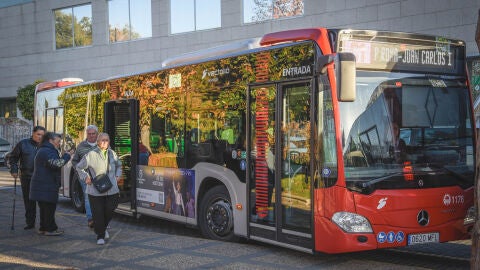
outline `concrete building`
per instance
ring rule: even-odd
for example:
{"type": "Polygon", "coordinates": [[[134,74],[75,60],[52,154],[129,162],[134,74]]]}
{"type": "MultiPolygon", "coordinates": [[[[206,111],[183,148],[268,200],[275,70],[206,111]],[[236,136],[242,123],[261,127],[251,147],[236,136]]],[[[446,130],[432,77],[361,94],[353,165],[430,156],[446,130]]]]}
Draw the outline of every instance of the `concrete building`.
{"type": "Polygon", "coordinates": [[[480,0],[288,0],[282,1],[264,0],[259,3],[285,2],[294,5],[287,6],[287,12],[252,6],[254,0],[192,0],[187,3],[170,0],[2,0],[0,6],[0,116],[4,116],[6,112],[16,116],[15,98],[17,89],[38,79],[51,80],[68,77],[75,77],[87,80],[103,79],[116,75],[132,73],[159,68],[162,61],[171,56],[191,51],[260,36],[266,33],[289,29],[313,27],[348,27],[352,28],[417,32],[466,40],[468,56],[479,55],[474,39],[480,0]],[[62,27],[70,29],[64,33],[62,27]]]}

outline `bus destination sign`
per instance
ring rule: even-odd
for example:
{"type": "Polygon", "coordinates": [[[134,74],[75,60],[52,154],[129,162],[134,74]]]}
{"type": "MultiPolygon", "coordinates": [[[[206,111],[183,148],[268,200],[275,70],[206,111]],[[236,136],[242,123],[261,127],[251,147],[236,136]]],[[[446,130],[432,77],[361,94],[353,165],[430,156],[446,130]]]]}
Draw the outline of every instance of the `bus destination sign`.
{"type": "Polygon", "coordinates": [[[456,46],[451,45],[447,42],[424,42],[423,44],[401,43],[396,38],[396,42],[388,42],[388,39],[384,41],[349,39],[345,39],[340,42],[339,52],[350,52],[355,55],[357,67],[363,69],[367,69],[401,71],[416,71],[429,72],[456,73],[456,46]]]}

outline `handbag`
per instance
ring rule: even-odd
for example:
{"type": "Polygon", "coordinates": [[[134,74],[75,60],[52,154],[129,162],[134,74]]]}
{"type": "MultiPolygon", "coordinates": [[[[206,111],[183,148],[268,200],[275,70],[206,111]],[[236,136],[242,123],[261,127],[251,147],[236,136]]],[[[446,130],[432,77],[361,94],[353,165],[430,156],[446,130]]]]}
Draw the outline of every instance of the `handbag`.
{"type": "MultiPolygon", "coordinates": [[[[93,178],[92,180],[92,184],[99,193],[103,193],[106,192],[112,188],[113,186],[108,175],[109,169],[109,159],[107,159],[107,170],[105,174],[100,174],[93,178]]],[[[108,151],[108,157],[110,157],[110,153],[108,151]]]]}
{"type": "Polygon", "coordinates": [[[109,174],[99,174],[101,175],[97,175],[92,181],[92,183],[95,188],[99,193],[103,193],[106,192],[111,189],[113,185],[112,184],[108,175],[109,174]]]}

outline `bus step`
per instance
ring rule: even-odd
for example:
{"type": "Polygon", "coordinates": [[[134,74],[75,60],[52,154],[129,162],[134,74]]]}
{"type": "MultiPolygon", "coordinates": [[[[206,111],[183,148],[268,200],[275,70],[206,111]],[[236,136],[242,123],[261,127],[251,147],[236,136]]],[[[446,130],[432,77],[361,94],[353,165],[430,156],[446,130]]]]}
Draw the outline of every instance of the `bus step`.
{"type": "Polygon", "coordinates": [[[119,204],[115,210],[115,212],[121,214],[131,216],[133,217],[135,215],[135,211],[131,208],[130,203],[123,203],[119,204]]]}

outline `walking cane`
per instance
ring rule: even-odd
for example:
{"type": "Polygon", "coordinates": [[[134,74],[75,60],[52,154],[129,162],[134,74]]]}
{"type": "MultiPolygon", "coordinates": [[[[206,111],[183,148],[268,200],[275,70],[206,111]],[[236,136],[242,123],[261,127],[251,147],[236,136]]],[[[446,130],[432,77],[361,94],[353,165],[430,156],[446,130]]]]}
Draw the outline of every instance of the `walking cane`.
{"type": "Polygon", "coordinates": [[[14,185],[13,202],[12,219],[11,229],[13,232],[14,228],[14,224],[15,212],[16,196],[17,179],[17,176],[14,176],[14,185]]]}

